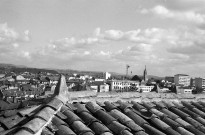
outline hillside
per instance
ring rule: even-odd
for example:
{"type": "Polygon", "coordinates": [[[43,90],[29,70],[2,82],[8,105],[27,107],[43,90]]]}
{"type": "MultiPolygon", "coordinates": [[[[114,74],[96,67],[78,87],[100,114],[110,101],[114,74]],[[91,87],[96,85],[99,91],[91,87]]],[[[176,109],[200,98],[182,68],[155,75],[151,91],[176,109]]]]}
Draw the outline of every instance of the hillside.
{"type": "Polygon", "coordinates": [[[24,72],[30,72],[35,74],[36,73],[43,72],[47,72],[55,74],[59,73],[58,72],[54,70],[45,69],[37,68],[28,67],[20,65],[16,65],[10,64],[0,63],[0,73],[11,72],[19,73],[24,72]]]}

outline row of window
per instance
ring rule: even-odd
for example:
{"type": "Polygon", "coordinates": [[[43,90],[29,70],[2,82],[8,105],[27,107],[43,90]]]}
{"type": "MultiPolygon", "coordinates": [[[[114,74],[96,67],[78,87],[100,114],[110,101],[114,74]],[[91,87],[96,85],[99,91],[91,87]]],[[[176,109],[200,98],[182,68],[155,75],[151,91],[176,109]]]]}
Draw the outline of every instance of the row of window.
{"type": "Polygon", "coordinates": [[[117,82],[113,82],[114,85],[132,85],[133,84],[138,85],[138,83],[123,83],[117,82]]]}
{"type": "Polygon", "coordinates": [[[131,88],[129,87],[124,87],[114,86],[114,89],[123,90],[127,90],[131,88]]]}

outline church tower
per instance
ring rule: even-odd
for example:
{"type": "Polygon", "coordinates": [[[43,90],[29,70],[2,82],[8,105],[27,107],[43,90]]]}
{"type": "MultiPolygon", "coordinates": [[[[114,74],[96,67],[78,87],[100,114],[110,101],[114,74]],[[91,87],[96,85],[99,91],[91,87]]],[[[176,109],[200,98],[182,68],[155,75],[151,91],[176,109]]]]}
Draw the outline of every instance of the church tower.
{"type": "Polygon", "coordinates": [[[145,67],[143,75],[144,82],[145,82],[149,79],[147,79],[147,75],[146,64],[145,67]]]}

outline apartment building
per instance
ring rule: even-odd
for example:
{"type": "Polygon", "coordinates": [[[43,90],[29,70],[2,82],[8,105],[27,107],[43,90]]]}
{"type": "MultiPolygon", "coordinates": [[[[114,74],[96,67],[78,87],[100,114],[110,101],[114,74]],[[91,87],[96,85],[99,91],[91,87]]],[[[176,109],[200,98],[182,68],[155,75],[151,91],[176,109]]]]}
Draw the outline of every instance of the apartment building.
{"type": "Polygon", "coordinates": [[[200,88],[205,89],[205,78],[195,78],[195,86],[196,88],[200,88]]]}
{"type": "Polygon", "coordinates": [[[185,74],[176,74],[174,77],[174,82],[176,85],[189,86],[190,86],[190,76],[185,74]]]}

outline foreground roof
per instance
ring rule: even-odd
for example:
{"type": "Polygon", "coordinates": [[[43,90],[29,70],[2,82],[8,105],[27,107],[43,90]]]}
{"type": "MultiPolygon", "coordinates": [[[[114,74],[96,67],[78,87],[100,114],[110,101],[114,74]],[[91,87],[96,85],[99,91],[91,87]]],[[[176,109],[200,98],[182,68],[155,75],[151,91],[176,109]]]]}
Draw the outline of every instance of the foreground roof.
{"type": "Polygon", "coordinates": [[[7,135],[11,134],[18,135],[90,135],[146,135],[155,135],[195,135],[193,134],[201,135],[205,135],[205,102],[199,101],[194,102],[192,101],[175,101],[169,102],[165,100],[161,101],[136,102],[134,99],[127,102],[121,100],[115,101],[98,101],[74,102],[70,101],[69,95],[66,84],[65,77],[61,76],[53,95],[45,100],[42,104],[24,109],[17,109],[17,113],[12,113],[11,110],[0,117],[0,121],[1,125],[0,130],[0,135],[7,135]]]}

